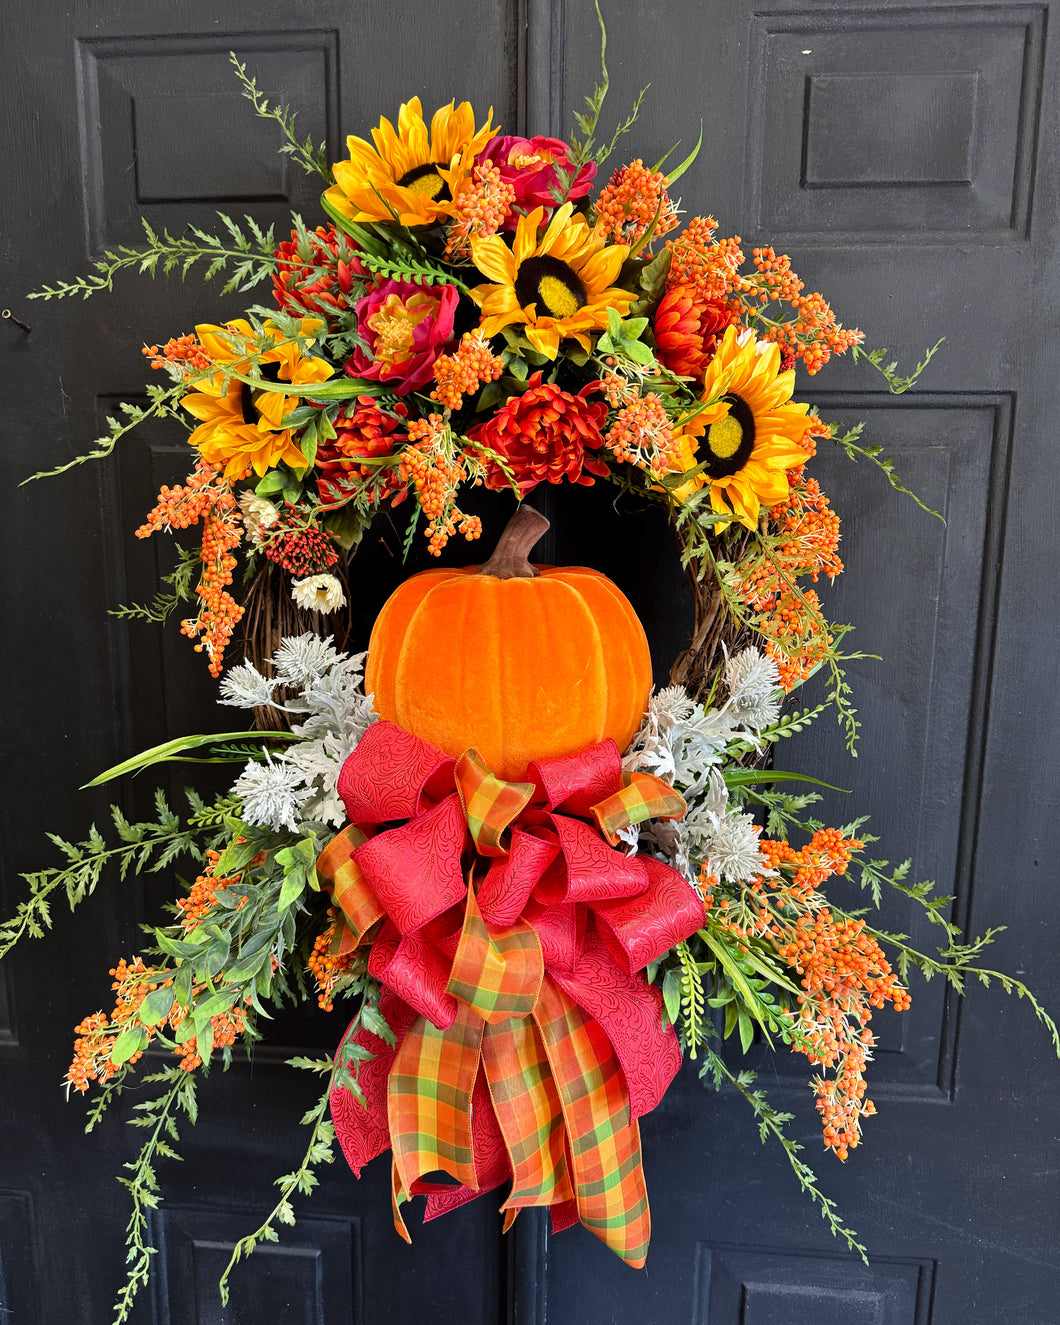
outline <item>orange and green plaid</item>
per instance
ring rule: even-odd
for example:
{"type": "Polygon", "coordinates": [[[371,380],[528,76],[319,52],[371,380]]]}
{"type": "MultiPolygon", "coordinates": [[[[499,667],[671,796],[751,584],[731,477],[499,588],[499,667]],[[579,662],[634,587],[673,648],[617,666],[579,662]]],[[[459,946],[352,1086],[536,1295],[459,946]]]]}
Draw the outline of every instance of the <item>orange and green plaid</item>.
{"type": "Polygon", "coordinates": [[[454,772],[456,786],[475,846],[482,855],[499,856],[507,853],[507,847],[501,842],[505,832],[534,796],[535,788],[532,783],[508,783],[494,776],[475,750],[468,750],[457,760],[454,772]]]}
{"type": "Polygon", "coordinates": [[[474,1190],[478,1190],[472,1143],[470,1101],[479,1067],[483,1022],[472,1010],[460,1006],[451,1027],[441,1031],[421,1015],[412,1025],[397,1050],[388,1081],[388,1125],[401,1194],[410,1194],[414,1182],[425,1173],[442,1171],[474,1190]]]}
{"type": "Polygon", "coordinates": [[[655,818],[662,819],[682,818],[687,808],[685,800],[671,785],[655,775],[628,771],[622,774],[623,785],[621,789],[605,799],[593,805],[592,811],[601,832],[612,847],[619,843],[618,830],[655,818]]]}
{"type": "Polygon", "coordinates": [[[318,875],[342,913],[345,923],[341,930],[341,937],[337,951],[341,955],[356,948],[364,936],[386,912],[365,880],[354,856],[355,849],[368,840],[364,833],[354,825],[349,825],[329,842],[317,858],[316,866],[318,875]]]}
{"type": "Polygon", "coordinates": [[[501,1209],[510,1210],[526,1206],[543,1206],[571,1199],[573,1194],[566,1161],[563,1117],[559,1098],[542,1040],[531,1018],[513,1019],[486,1027],[482,1043],[482,1059],[491,1099],[513,1170],[512,1191],[501,1209]]]}
{"type": "Polygon", "coordinates": [[[570,1151],[573,1183],[580,1221],[634,1269],[644,1266],[650,1235],[650,1216],[641,1160],[639,1129],[635,1121],[631,1122],[628,1087],[605,1032],[546,976],[534,1015],[560,1097],[570,1151]]]}
{"type": "Polygon", "coordinates": [[[522,921],[504,929],[488,927],[479,910],[473,887],[469,883],[464,922],[447,986],[447,992],[467,1005],[486,1022],[499,1023],[511,1017],[528,1017],[532,1011],[540,990],[544,972],[542,949],[539,937],[531,925],[522,921]]]}

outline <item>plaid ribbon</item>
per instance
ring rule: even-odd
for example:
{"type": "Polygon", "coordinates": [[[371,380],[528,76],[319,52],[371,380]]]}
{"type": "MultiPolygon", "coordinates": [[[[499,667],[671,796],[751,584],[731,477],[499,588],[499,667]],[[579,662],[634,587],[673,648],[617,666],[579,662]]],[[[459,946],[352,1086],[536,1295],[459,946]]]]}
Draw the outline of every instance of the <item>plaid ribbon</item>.
{"type": "Polygon", "coordinates": [[[644,1265],[650,1229],[637,1118],[655,1106],[681,1062],[676,1038],[661,1016],[660,996],[638,972],[702,923],[702,904],[681,877],[660,862],[612,850],[622,829],[652,817],[678,817],[685,804],[670,786],[647,774],[623,774],[615,745],[607,741],[578,756],[532,764],[525,784],[497,779],[473,750],[454,762],[391,723],[372,726],[342,771],[340,791],[354,822],[333,838],[316,865],[344,919],[337,950],[369,946],[369,967],[401,1014],[398,1043],[390,1048],[365,1031],[355,1035],[373,1054],[372,1091],[361,1114],[338,1091],[332,1101],[338,1136],[355,1171],[390,1139],[395,1226],[408,1239],[400,1207],[413,1193],[428,1192],[428,1218],[511,1176],[505,1227],[524,1206],[551,1206],[555,1229],[579,1220],[632,1267],[644,1265]],[[458,1185],[441,1188],[424,1177],[445,1172],[458,1185]]]}

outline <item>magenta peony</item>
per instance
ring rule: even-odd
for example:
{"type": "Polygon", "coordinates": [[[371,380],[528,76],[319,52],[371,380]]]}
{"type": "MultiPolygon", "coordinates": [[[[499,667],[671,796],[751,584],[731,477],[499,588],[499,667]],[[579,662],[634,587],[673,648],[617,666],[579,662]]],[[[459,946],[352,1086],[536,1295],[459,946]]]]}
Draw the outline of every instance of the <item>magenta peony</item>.
{"type": "MultiPolygon", "coordinates": [[[[564,188],[557,174],[557,168],[566,171],[572,170],[568,145],[558,139],[538,135],[529,139],[512,136],[497,136],[487,144],[478,159],[491,161],[499,168],[503,179],[515,188],[515,202],[512,215],[502,228],[514,229],[519,215],[528,213],[540,205],[551,212],[563,199],[564,188]]],[[[590,162],[580,167],[566,194],[566,199],[577,200],[589,192],[596,174],[596,163],[590,162]]]]}
{"type": "Polygon", "coordinates": [[[412,281],[389,279],[369,292],[355,304],[359,333],[369,352],[358,346],[344,364],[347,375],[384,383],[397,394],[403,395],[421,387],[431,379],[435,361],[454,341],[454,319],[459,297],[456,287],[444,285],[427,285],[412,281]]]}

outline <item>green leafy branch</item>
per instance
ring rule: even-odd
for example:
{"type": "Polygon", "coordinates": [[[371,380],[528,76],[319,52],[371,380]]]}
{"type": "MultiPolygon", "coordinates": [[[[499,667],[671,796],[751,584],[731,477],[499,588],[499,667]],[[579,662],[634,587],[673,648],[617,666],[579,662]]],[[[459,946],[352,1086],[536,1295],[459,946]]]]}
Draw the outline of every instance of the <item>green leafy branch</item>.
{"type": "Polygon", "coordinates": [[[168,275],[179,269],[182,281],[196,264],[207,263],[202,279],[209,281],[218,273],[235,264],[221,291],[222,295],[248,290],[268,277],[276,267],[273,227],[264,232],[249,215],[244,216],[249,236],[225,213],[217,212],[230,237],[228,242],[191,224],[182,236],[173,236],[166,228],[159,236],[144,217],[141,221],[148,243],[140,248],[124,245],[108,250],[92,264],[94,273],[28,293],[27,298],[48,300],[79,295],[86,299],[99,291],[112,291],[115,276],[123,270],[134,269],[154,277],[160,273],[168,275]]]}
{"type": "Polygon", "coordinates": [[[296,112],[292,112],[289,106],[271,106],[258,89],[256,79],[247,75],[245,64],[239,61],[234,52],[229,51],[229,59],[242,86],[242,96],[251,102],[256,114],[263,119],[271,119],[277,123],[287,141],[279,149],[280,153],[291,156],[307,173],[317,173],[328,186],[335,181],[329,164],[326,142],[315,146],[310,135],[300,143],[295,132],[296,112]]]}
{"type": "Polygon", "coordinates": [[[302,1124],[311,1129],[305,1152],[298,1168],[275,1180],[281,1195],[267,1218],[255,1231],[237,1242],[219,1283],[222,1304],[227,1305],[229,1298],[228,1280],[233,1269],[245,1256],[249,1256],[262,1241],[275,1242],[279,1240],[276,1224],[295,1226],[296,1220],[292,1199],[296,1193],[311,1196],[319,1181],[315,1170],[322,1164],[334,1162],[335,1127],[326,1117],[332,1089],[349,1088],[363,1107],[364,1097],[357,1080],[361,1065],[374,1055],[352,1038],[358,1029],[367,1029],[390,1045],[395,1044],[395,1037],[379,1011],[377,987],[361,981],[358,987],[363,996],[360,1007],[335,1059],[313,1059],[298,1057],[289,1060],[290,1065],[326,1077],[326,1083],[317,1103],[302,1117],[302,1124]]]}
{"type": "Polygon", "coordinates": [[[583,136],[579,138],[572,134],[570,157],[572,168],[567,179],[561,181],[569,192],[570,183],[581,167],[592,159],[600,166],[615,149],[620,138],[632,128],[638,117],[643,98],[650,85],[646,85],[639,93],[629,116],[617,126],[610,143],[604,148],[597,148],[596,135],[602,110],[610,85],[609,74],[606,62],[607,37],[605,24],[598,0],[594,0],[596,13],[601,35],[601,79],[585,99],[587,108],[586,112],[575,112],[574,119],[583,136]]]}
{"type": "Polygon", "coordinates": [[[818,1187],[816,1174],[801,1157],[804,1147],[786,1134],[785,1127],[793,1120],[794,1115],[777,1111],[769,1103],[764,1091],[751,1088],[756,1079],[753,1073],[745,1071],[734,1073],[715,1050],[707,1046],[705,1062],[700,1072],[701,1079],[710,1076],[717,1091],[725,1080],[738,1090],[751,1106],[758,1121],[760,1139],[764,1145],[771,1135],[780,1143],[802,1189],[818,1206],[833,1235],[843,1240],[850,1251],[855,1252],[868,1264],[867,1250],[858,1240],[856,1232],[843,1223],[833,1200],[825,1195],[818,1187]]]}
{"type": "Polygon", "coordinates": [[[130,1124],[150,1131],[136,1159],[123,1165],[132,1175],[117,1179],[130,1191],[133,1206],[126,1230],[127,1256],[126,1280],[114,1306],[113,1325],[120,1325],[128,1320],[137,1293],[148,1282],[152,1260],[158,1250],[147,1244],[148,1211],[157,1209],[162,1199],[155,1169],[157,1159],[181,1159],[169,1143],[180,1141],[174,1116],[179,1108],[194,1125],[197,1117],[196,1083],[193,1075],[173,1066],[144,1078],[145,1083],[164,1083],[166,1088],[158,1097],[137,1104],[130,1124]]]}
{"type": "MultiPolygon", "coordinates": [[[[903,485],[895,473],[893,459],[882,457],[883,448],[879,445],[861,446],[857,444],[864,431],[865,422],[859,422],[842,435],[832,435],[832,440],[836,446],[842,448],[850,460],[856,464],[859,457],[866,459],[879,468],[895,491],[912,499],[916,505],[945,524],[945,518],[937,511],[930,507],[911,490],[903,485]]],[[[831,425],[834,431],[840,425],[831,425]]]]}
{"type": "Polygon", "coordinates": [[[171,592],[167,593],[159,591],[150,605],[130,604],[109,610],[108,615],[124,620],[136,620],[159,624],[164,624],[181,603],[189,601],[193,598],[193,582],[201,567],[201,555],[199,551],[185,548],[177,544],[178,563],[172,572],[160,578],[163,584],[170,586],[171,592]]]}
{"type": "Polygon", "coordinates": [[[151,384],[146,385],[146,394],[150,402],[148,409],[126,402],[119,403],[119,411],[127,417],[125,422],[112,416],[106,417],[107,433],[94,441],[92,449],[65,463],[48,470],[37,472],[20,481],[19,487],[38,479],[60,475],[90,460],[103,459],[111,454],[120,440],[150,418],[182,417],[176,405],[187,389],[187,385],[178,383],[166,388],[151,384]]]}
{"type": "Polygon", "coordinates": [[[223,795],[206,805],[192,790],[185,791],[191,811],[185,823],[169,807],[161,790],[155,793],[156,820],[131,824],[117,806],[111,806],[111,817],[121,845],[108,846],[98,828],[93,823],[85,840],[76,844],[53,834],[47,835],[68,860],[67,866],[26,873],[21,876],[29,884],[30,894],[19,905],[14,916],[0,925],[0,960],[25,936],[40,938],[51,925],[51,904],[55,894],[64,892],[71,911],[94,892],[105,870],[115,869],[123,880],[131,869],[135,873],[157,873],[182,854],[200,862],[206,858],[206,850],[219,844],[225,838],[228,819],[238,808],[238,801],[223,795]]]}
{"type": "Polygon", "coordinates": [[[930,363],[945,340],[944,336],[932,347],[927,350],[912,372],[902,376],[898,371],[897,361],[884,362],[889,350],[882,348],[869,351],[856,344],[851,347],[852,358],[855,362],[866,361],[884,377],[891,394],[902,394],[914,386],[920,376],[930,363]]]}

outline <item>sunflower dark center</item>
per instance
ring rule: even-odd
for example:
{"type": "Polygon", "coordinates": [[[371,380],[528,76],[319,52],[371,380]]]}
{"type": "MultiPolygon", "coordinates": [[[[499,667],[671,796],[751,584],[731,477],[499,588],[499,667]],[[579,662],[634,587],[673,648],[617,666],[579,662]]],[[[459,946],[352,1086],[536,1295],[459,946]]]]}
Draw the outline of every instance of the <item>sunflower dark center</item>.
{"type": "Polygon", "coordinates": [[[436,202],[452,200],[449,188],[439,172],[441,167],[438,163],[428,162],[405,173],[397,182],[398,186],[427,197],[436,202]]]}
{"type": "Polygon", "coordinates": [[[754,415],[751,409],[740,396],[730,393],[722,397],[722,401],[730,406],[729,412],[708,427],[699,459],[707,464],[706,473],[712,479],[718,479],[734,475],[744,467],[752,455],[755,439],[754,415]]]}
{"type": "MultiPolygon", "coordinates": [[[[251,426],[256,425],[261,416],[254,403],[254,390],[248,383],[241,383],[240,406],[244,423],[251,426]]],[[[275,382],[279,381],[280,364],[276,362],[270,362],[260,367],[257,376],[266,381],[275,382]]]]}
{"type": "Polygon", "coordinates": [[[585,288],[577,274],[565,263],[548,255],[527,259],[520,266],[515,283],[515,292],[520,306],[524,308],[536,303],[538,314],[555,318],[570,318],[587,303],[585,288]]]}

